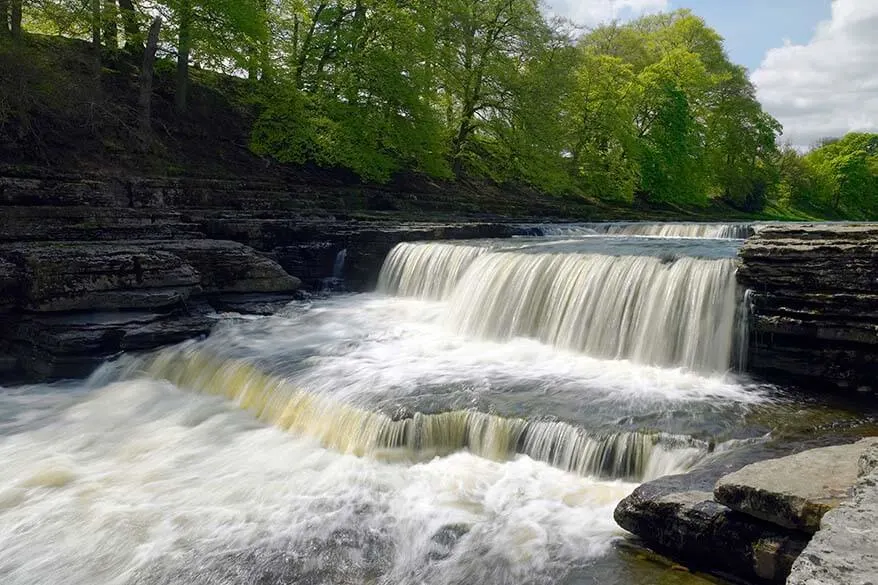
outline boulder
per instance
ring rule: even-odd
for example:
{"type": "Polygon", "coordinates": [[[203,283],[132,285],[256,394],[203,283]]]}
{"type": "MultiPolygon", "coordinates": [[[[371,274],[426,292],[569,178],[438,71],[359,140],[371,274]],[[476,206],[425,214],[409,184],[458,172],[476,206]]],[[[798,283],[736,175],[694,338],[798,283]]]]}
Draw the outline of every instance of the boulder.
{"type": "Polygon", "coordinates": [[[713,493],[716,501],[732,509],[782,527],[813,533],[819,529],[822,517],[849,496],[857,479],[860,456],[869,448],[878,445],[878,438],[865,439],[850,445],[840,445],[811,450],[781,458],[754,463],[721,478],[717,483],[713,493]]]}
{"type": "Polygon", "coordinates": [[[726,574],[749,580],[782,583],[790,571],[793,562],[807,544],[805,535],[750,518],[715,502],[710,491],[685,490],[685,477],[673,476],[644,484],[619,504],[615,511],[615,519],[620,526],[640,536],[659,551],[690,565],[717,574],[726,574]]]}
{"type": "Polygon", "coordinates": [[[613,517],[620,526],[633,533],[658,551],[690,567],[721,575],[749,581],[783,583],[794,561],[807,543],[810,536],[800,531],[786,529],[733,510],[715,501],[711,490],[719,478],[748,464],[806,447],[802,445],[781,445],[761,443],[713,456],[709,461],[686,474],[665,477],[643,484],[617,506],[613,517]]]}
{"type": "Polygon", "coordinates": [[[878,445],[874,445],[861,455],[859,465],[860,475],[854,488],[851,498],[824,515],[819,530],[793,565],[787,585],[878,585],[878,494],[878,445]]]}

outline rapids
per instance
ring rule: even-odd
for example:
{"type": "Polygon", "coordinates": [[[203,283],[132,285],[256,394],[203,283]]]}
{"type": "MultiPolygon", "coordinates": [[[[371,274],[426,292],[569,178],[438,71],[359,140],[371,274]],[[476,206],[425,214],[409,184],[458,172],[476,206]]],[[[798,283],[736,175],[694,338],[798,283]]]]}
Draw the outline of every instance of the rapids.
{"type": "Polygon", "coordinates": [[[376,294],[330,294],[295,302],[271,317],[220,316],[210,337],[142,355],[125,355],[104,365],[87,380],[0,389],[0,580],[4,585],[337,584],[584,584],[598,581],[610,585],[656,582],[664,568],[640,562],[615,546],[625,536],[611,518],[615,504],[642,481],[685,470],[771,431],[753,415],[786,400],[771,388],[757,385],[733,371],[744,349],[747,296],[734,285],[734,240],[568,236],[564,237],[401,244],[387,258],[376,294]]]}

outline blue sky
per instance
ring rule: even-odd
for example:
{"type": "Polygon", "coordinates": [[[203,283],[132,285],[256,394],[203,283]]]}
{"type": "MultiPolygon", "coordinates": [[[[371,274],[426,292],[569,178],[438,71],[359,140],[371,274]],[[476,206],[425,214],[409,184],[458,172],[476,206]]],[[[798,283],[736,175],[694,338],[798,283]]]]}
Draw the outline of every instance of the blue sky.
{"type": "Polygon", "coordinates": [[[831,0],[670,0],[670,9],[688,8],[701,17],[724,37],[727,51],[733,61],[747,67],[751,72],[757,69],[769,49],[782,46],[786,39],[797,45],[807,43],[813,35],[819,22],[831,18],[831,0]]]}
{"type": "Polygon", "coordinates": [[[613,20],[625,20],[650,12],[688,8],[701,17],[724,37],[726,49],[732,61],[747,67],[763,108],[780,121],[784,128],[783,140],[801,149],[807,148],[821,138],[840,136],[850,131],[878,131],[878,0],[546,0],[550,12],[568,17],[580,24],[592,26],[613,20]]]}

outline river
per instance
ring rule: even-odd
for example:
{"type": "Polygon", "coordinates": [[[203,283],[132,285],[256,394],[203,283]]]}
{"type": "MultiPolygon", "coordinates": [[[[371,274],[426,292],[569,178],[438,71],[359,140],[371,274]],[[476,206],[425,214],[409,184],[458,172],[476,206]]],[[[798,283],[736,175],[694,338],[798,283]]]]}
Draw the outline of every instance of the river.
{"type": "Polygon", "coordinates": [[[297,301],[270,318],[218,313],[211,337],[148,354],[119,356],[86,380],[0,389],[0,580],[4,585],[317,584],[604,584],[699,583],[702,578],[677,572],[630,551],[612,516],[615,505],[642,481],[685,471],[720,454],[768,438],[781,412],[819,419],[828,407],[749,379],[740,372],[746,352],[746,297],[733,278],[740,229],[655,230],[651,234],[603,233],[585,225],[545,229],[550,235],[506,240],[401,244],[388,256],[375,293],[326,295],[297,301]]]}

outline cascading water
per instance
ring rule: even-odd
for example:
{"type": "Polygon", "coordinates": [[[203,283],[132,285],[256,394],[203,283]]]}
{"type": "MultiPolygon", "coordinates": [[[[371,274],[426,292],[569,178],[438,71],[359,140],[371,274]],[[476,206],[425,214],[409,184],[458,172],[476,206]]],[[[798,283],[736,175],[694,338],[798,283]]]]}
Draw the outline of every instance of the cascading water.
{"type": "Polygon", "coordinates": [[[654,257],[626,257],[511,253],[507,252],[483,256],[473,263],[450,299],[450,319],[462,333],[501,340],[519,336],[532,337],[559,347],[610,359],[629,359],[642,363],[665,366],[682,366],[699,371],[720,371],[729,368],[734,337],[736,302],[735,264],[733,260],[702,260],[684,258],[669,262],[654,257]]]}
{"type": "Polygon", "coordinates": [[[754,411],[772,404],[771,392],[726,373],[746,337],[740,318],[748,307],[733,285],[735,242],[584,236],[570,241],[550,238],[400,244],[388,257],[380,276],[380,294],[338,295],[296,301],[274,317],[245,318],[220,315],[210,337],[145,355],[127,355],[103,366],[89,381],[0,389],[0,582],[11,585],[114,583],[120,585],[207,585],[333,583],[577,585],[586,582],[627,585],[657,582],[660,571],[623,555],[611,545],[624,534],[613,522],[613,507],[641,481],[685,471],[766,432],[762,425],[745,422],[754,411]]]}
{"type": "Polygon", "coordinates": [[[587,224],[558,224],[535,227],[543,236],[572,236],[595,235],[644,236],[674,238],[704,238],[727,239],[743,239],[752,235],[753,229],[751,224],[737,223],[727,224],[681,223],[591,223],[587,224]]]}
{"type": "Polygon", "coordinates": [[[302,391],[282,378],[265,374],[246,362],[220,359],[192,349],[162,351],[147,362],[136,361],[128,366],[125,378],[144,374],[168,380],[180,387],[223,396],[262,420],[285,430],[317,439],[324,446],[342,452],[362,456],[423,459],[467,449],[474,454],[494,460],[507,460],[519,453],[581,475],[641,481],[685,470],[708,454],[708,444],[687,437],[656,433],[622,432],[590,434],[570,424],[501,417],[478,411],[453,411],[430,414],[415,413],[409,417],[397,418],[344,403],[329,397],[302,391]]]}
{"type": "Polygon", "coordinates": [[[379,277],[378,291],[426,299],[443,299],[453,291],[458,281],[474,259],[490,249],[486,247],[460,245],[448,243],[404,243],[396,246],[385,261],[379,277]]]}
{"type": "Polygon", "coordinates": [[[438,243],[401,244],[389,255],[381,274],[379,290],[393,294],[448,299],[448,322],[461,334],[502,341],[515,337],[529,337],[566,349],[602,358],[625,359],[656,366],[681,366],[698,371],[724,371],[733,366],[747,338],[736,334],[738,327],[739,293],[735,279],[734,259],[661,258],[650,256],[619,256],[554,252],[534,247],[523,251],[438,243]]]}
{"type": "Polygon", "coordinates": [[[341,249],[337,254],[334,261],[332,277],[337,280],[341,280],[343,276],[347,253],[347,249],[341,249]]]}

